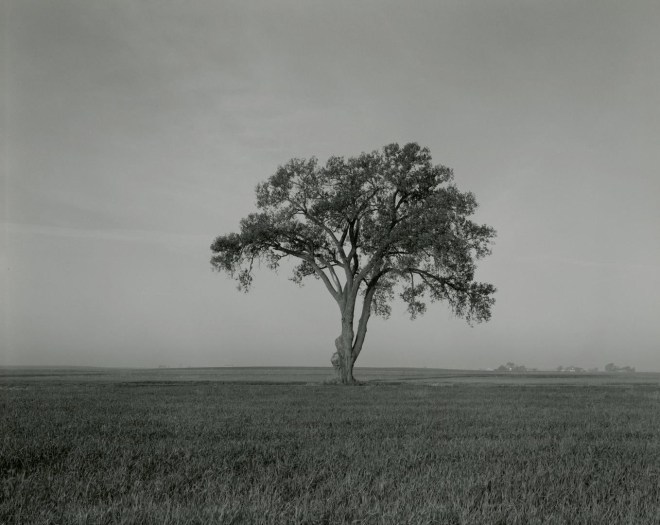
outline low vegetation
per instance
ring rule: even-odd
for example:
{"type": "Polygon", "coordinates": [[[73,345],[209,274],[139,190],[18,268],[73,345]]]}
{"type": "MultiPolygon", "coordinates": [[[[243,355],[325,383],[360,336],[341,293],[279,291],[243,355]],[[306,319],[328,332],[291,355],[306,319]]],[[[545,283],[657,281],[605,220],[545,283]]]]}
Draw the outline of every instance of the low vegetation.
{"type": "Polygon", "coordinates": [[[458,383],[441,386],[402,384],[373,384],[352,388],[327,385],[263,384],[203,382],[12,382],[0,384],[0,523],[479,523],[656,523],[660,512],[660,388],[657,382],[614,385],[580,383],[575,385],[458,383]]]}

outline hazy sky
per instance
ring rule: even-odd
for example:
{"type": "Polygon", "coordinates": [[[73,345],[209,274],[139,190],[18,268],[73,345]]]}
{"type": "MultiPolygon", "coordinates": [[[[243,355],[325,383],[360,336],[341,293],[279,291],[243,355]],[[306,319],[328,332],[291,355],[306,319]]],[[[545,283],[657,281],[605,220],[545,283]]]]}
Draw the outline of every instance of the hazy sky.
{"type": "Polygon", "coordinates": [[[430,148],[435,162],[453,167],[458,187],[475,193],[480,205],[477,219],[499,230],[493,256],[481,263],[478,279],[494,283],[499,289],[492,322],[471,328],[435,303],[422,318],[412,322],[398,302],[389,321],[373,318],[358,366],[495,367],[507,361],[543,368],[572,365],[602,367],[607,361],[660,372],[660,1],[642,0],[325,1],[5,0],[1,5],[2,177],[2,328],[0,364],[133,366],[328,365],[340,327],[337,306],[318,280],[299,288],[288,280],[288,271],[258,273],[253,292],[241,295],[232,280],[210,271],[210,244],[216,235],[237,230],[239,219],[254,209],[254,187],[291,157],[354,155],[394,142],[417,142],[430,148]]]}

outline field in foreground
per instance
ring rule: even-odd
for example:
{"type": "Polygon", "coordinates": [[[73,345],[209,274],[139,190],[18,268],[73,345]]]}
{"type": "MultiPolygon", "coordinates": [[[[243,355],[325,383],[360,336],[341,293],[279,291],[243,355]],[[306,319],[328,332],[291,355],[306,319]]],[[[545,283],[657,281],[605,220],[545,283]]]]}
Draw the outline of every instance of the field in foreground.
{"type": "Polygon", "coordinates": [[[13,377],[0,383],[0,523],[621,523],[657,523],[660,515],[660,385],[657,380],[613,384],[585,381],[560,384],[551,381],[497,382],[380,383],[351,388],[315,384],[254,384],[190,380],[184,381],[60,380],[13,377]]]}

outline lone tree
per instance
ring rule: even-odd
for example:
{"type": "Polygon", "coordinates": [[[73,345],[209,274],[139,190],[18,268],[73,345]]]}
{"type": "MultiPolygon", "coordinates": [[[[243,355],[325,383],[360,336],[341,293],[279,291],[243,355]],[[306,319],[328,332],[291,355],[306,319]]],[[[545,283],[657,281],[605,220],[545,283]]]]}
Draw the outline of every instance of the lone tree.
{"type": "Polygon", "coordinates": [[[211,247],[213,268],[237,279],[239,289],[247,292],[252,284],[255,261],[264,261],[274,270],[285,257],[298,259],[291,279],[299,285],[308,275],[320,279],[338,305],[341,316],[341,333],[335,340],[336,352],[331,359],[342,384],[354,383],[353,366],[362,349],[371,313],[388,318],[391,311],[389,303],[398,291],[413,319],[426,311],[425,300],[446,301],[454,313],[471,323],[490,319],[494,285],[474,281],[475,261],[490,253],[490,242],[496,233],[491,227],[477,224],[468,219],[477,206],[474,194],[461,192],[452,184],[453,174],[451,168],[432,164],[429,150],[413,142],[402,147],[393,143],[380,150],[350,158],[331,157],[323,167],[315,159],[293,159],[277,169],[276,173],[256,188],[258,212],[250,214],[240,222],[240,232],[217,237],[211,247]]]}

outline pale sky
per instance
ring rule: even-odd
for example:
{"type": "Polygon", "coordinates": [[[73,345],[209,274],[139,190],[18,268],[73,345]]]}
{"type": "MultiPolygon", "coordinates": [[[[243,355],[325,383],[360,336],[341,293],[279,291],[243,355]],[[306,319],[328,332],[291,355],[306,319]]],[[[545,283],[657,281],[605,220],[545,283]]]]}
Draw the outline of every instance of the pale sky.
{"type": "Polygon", "coordinates": [[[185,366],[270,365],[328,366],[340,325],[337,306],[318,280],[298,289],[284,267],[278,275],[260,271],[251,294],[241,294],[229,278],[211,271],[209,246],[215,236],[237,230],[239,220],[255,209],[254,188],[291,157],[351,156],[395,142],[429,146],[435,162],[453,167],[458,188],[475,193],[480,204],[477,219],[499,230],[492,257],[480,263],[478,278],[498,286],[492,321],[471,328],[440,304],[431,305],[423,318],[410,321],[401,302],[396,303],[390,321],[372,318],[359,366],[495,367],[508,361],[540,368],[575,365],[601,368],[609,362],[660,372],[660,1],[642,0],[323,1],[6,0],[1,4],[2,182],[2,326],[0,365],[185,366]]]}

